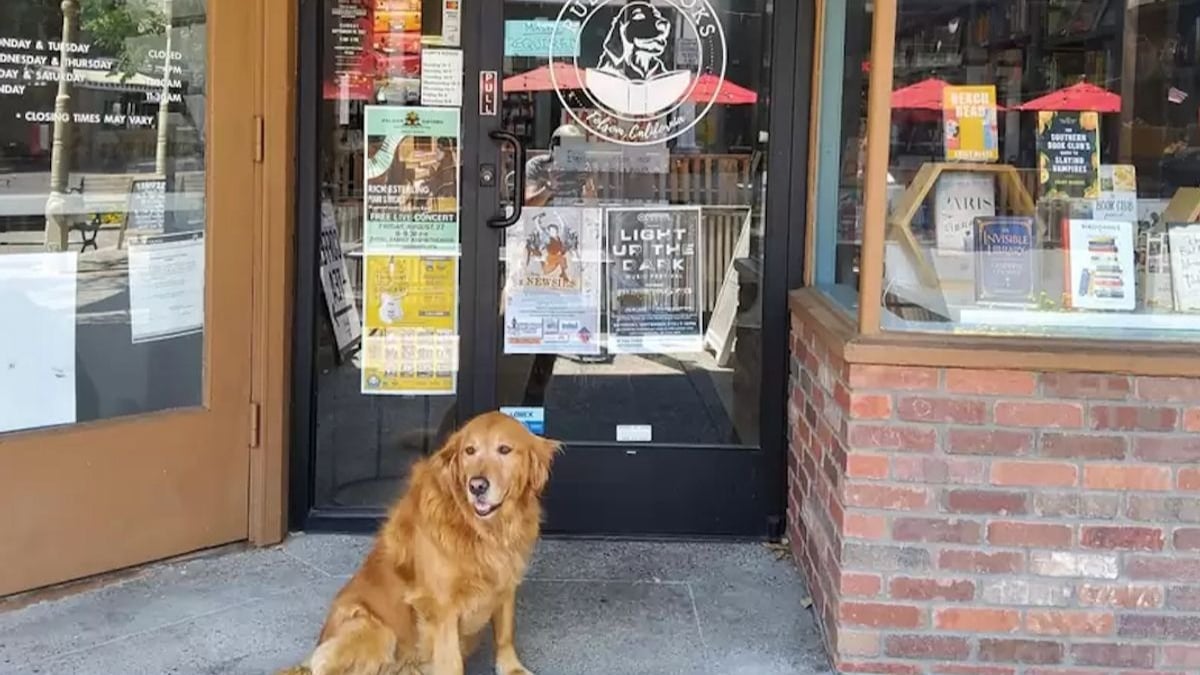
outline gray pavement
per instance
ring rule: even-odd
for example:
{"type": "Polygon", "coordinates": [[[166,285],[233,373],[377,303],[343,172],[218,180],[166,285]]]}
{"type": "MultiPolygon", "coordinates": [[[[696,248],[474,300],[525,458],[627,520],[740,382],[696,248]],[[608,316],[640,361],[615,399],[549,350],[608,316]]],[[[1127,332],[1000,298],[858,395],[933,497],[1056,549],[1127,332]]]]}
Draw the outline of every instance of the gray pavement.
{"type": "MultiPolygon", "coordinates": [[[[519,595],[518,648],[526,665],[541,675],[640,675],[713,673],[759,675],[831,673],[805,600],[806,592],[794,566],[759,544],[543,541],[519,595]]],[[[300,661],[311,647],[330,599],[363,557],[370,540],[363,536],[298,534],[279,547],[219,553],[145,567],[87,590],[30,603],[27,597],[0,602],[0,674],[261,674],[300,661]]],[[[490,674],[490,646],[486,643],[467,668],[469,675],[490,674]]]]}

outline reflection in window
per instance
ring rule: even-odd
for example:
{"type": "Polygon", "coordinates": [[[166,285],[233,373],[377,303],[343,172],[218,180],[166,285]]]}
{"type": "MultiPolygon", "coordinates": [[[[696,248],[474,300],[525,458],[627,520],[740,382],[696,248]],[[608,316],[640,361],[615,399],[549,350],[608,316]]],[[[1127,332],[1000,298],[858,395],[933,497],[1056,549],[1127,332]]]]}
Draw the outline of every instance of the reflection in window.
{"type": "Polygon", "coordinates": [[[936,7],[917,0],[899,0],[889,169],[900,188],[890,192],[885,264],[884,327],[902,330],[947,330],[1160,339],[1196,339],[1200,335],[1200,198],[1200,119],[1197,114],[1200,101],[1200,6],[1179,0],[1149,3],[1042,0],[955,3],[936,7]]]}

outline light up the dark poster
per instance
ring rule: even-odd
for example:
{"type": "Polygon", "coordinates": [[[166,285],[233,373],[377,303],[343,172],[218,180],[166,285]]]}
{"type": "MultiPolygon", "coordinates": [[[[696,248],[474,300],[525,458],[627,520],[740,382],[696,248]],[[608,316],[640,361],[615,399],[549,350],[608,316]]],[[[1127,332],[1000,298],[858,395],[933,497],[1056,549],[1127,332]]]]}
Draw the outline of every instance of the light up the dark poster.
{"type": "Polygon", "coordinates": [[[608,241],[609,329],[608,350],[613,353],[682,353],[703,351],[700,235],[701,211],[700,207],[639,207],[635,208],[611,208],[606,211],[608,241]]]}

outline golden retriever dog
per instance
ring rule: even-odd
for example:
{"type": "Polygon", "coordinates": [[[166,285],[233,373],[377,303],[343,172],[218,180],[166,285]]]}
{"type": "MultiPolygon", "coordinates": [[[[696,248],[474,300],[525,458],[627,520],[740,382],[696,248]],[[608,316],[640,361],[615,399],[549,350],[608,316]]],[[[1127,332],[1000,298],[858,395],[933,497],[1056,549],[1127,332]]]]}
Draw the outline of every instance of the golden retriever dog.
{"type": "Polygon", "coordinates": [[[671,24],[663,15],[660,10],[649,2],[639,0],[623,6],[613,20],[606,37],[598,69],[631,81],[642,81],[669,72],[661,58],[667,48],[667,42],[671,29],[671,24]]]}
{"type": "Polygon", "coordinates": [[[465,660],[477,643],[481,632],[491,621],[495,646],[495,671],[500,675],[531,675],[518,658],[514,645],[515,595],[540,532],[541,510],[540,501],[559,443],[535,436],[516,420],[495,411],[477,417],[451,436],[443,448],[413,466],[409,488],[390,512],[361,568],[335,597],[315,649],[305,665],[283,673],[313,675],[462,675],[465,660]]]}

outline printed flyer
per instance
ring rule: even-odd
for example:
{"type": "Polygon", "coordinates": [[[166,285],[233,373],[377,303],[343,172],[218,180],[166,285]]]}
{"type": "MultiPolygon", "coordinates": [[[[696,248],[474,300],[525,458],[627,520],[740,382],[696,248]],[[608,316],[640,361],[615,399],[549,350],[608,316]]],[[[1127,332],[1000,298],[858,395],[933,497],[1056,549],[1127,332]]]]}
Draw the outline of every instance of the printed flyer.
{"type": "Polygon", "coordinates": [[[681,353],[703,351],[701,260],[701,207],[607,208],[609,311],[609,351],[615,353],[681,353]]]}
{"type": "Polygon", "coordinates": [[[1094,112],[1038,111],[1037,147],[1039,160],[1039,176],[1040,194],[1042,198],[1080,198],[1095,199],[1100,196],[1099,175],[1100,162],[1099,125],[1099,114],[1094,112]]]}
{"type": "Polygon", "coordinates": [[[374,93],[374,78],[375,64],[372,46],[374,0],[332,0],[324,3],[327,12],[324,18],[329,34],[324,42],[324,66],[322,71],[328,75],[323,83],[323,98],[330,100],[370,100],[374,93]]]}
{"type": "Polygon", "coordinates": [[[369,253],[416,253],[457,255],[459,251],[459,149],[460,111],[455,109],[391,106],[366,106],[365,111],[365,133],[367,148],[365,163],[364,248],[369,253]]]}
{"type": "Polygon", "coordinates": [[[367,254],[364,260],[365,288],[365,325],[368,335],[379,331],[400,329],[434,331],[454,333],[457,329],[458,264],[455,257],[433,257],[413,255],[387,255],[367,254]]]}
{"type": "Polygon", "coordinates": [[[506,232],[506,247],[508,278],[505,287],[504,349],[507,354],[565,353],[594,355],[600,353],[601,239],[601,210],[589,208],[558,207],[554,208],[526,208],[520,221],[506,232]]]}
{"type": "Polygon", "coordinates": [[[362,393],[376,395],[451,395],[455,393],[458,367],[459,337],[455,335],[410,331],[389,331],[364,338],[362,353],[362,393]]]}
{"type": "Polygon", "coordinates": [[[999,158],[997,122],[996,89],[994,85],[973,86],[946,86],[943,91],[943,116],[945,157],[948,161],[991,162],[999,158]]]}
{"type": "Polygon", "coordinates": [[[1073,308],[1104,310],[1132,310],[1136,308],[1134,245],[1134,223],[1085,219],[1068,219],[1064,236],[1064,244],[1068,260],[1064,282],[1073,308]]]}

